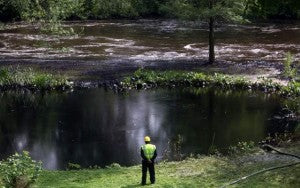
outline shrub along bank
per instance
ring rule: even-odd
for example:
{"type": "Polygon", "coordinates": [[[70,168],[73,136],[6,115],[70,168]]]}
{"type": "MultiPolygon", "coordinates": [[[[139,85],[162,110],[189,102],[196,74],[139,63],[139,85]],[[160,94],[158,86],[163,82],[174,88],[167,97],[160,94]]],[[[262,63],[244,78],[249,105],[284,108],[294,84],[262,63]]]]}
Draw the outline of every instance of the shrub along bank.
{"type": "MultiPolygon", "coordinates": [[[[240,142],[235,146],[229,148],[229,155],[223,156],[218,152],[213,155],[194,155],[179,161],[161,161],[156,166],[156,184],[150,187],[220,187],[225,185],[252,173],[269,168],[298,163],[299,164],[262,173],[242,181],[237,184],[229,187],[254,187],[295,188],[300,186],[300,179],[298,178],[300,174],[299,159],[287,155],[271,154],[260,149],[252,143],[240,142]]],[[[141,173],[141,165],[129,167],[121,167],[117,162],[103,168],[95,167],[88,169],[81,169],[80,165],[70,163],[69,166],[77,170],[58,170],[50,171],[41,169],[41,163],[31,159],[28,152],[25,151],[20,154],[15,154],[0,162],[0,187],[3,188],[15,187],[20,188],[31,187],[42,188],[50,188],[55,187],[59,188],[80,187],[84,188],[105,187],[140,187],[141,173]]],[[[277,145],[282,147],[280,151],[299,156],[300,152],[299,143],[299,139],[297,142],[297,137],[293,137],[294,142],[290,142],[291,138],[278,140],[277,145]]]]}
{"type": "MultiPolygon", "coordinates": [[[[267,168],[293,162],[291,158],[282,159],[274,157],[268,158],[268,154],[261,151],[253,151],[245,154],[228,157],[214,156],[199,156],[186,159],[182,161],[168,162],[161,162],[156,165],[156,183],[150,187],[220,187],[232,181],[254,172],[267,168]]],[[[29,172],[36,172],[40,175],[37,180],[34,177],[35,183],[30,187],[44,188],[57,187],[61,188],[78,187],[90,188],[99,187],[139,187],[141,178],[141,166],[123,167],[114,164],[101,169],[88,169],[64,171],[50,171],[44,170],[40,172],[36,170],[29,172]]],[[[292,188],[300,186],[300,181],[299,177],[300,171],[299,165],[267,172],[266,172],[243,181],[238,184],[230,187],[278,187],[292,188]]],[[[295,150],[295,146],[290,149],[292,153],[299,153],[299,148],[295,150]]]]}
{"type": "MultiPolygon", "coordinates": [[[[262,78],[260,82],[253,82],[244,78],[245,77],[217,73],[211,74],[200,72],[174,71],[155,71],[139,69],[130,76],[125,77],[119,84],[119,90],[128,89],[146,89],[158,87],[171,87],[182,86],[205,87],[215,87],[227,89],[261,90],[269,93],[273,92],[284,96],[296,98],[300,96],[300,82],[296,81],[291,81],[285,86],[275,82],[270,79],[266,79],[262,78]]],[[[15,68],[0,68],[0,89],[12,89],[25,88],[33,90],[62,90],[74,87],[74,83],[69,81],[66,76],[56,75],[36,71],[30,68],[25,69],[15,68]]],[[[78,87],[80,87],[79,83],[78,87]]]]}
{"type": "Polygon", "coordinates": [[[17,153],[9,157],[8,159],[0,161],[0,185],[1,187],[10,188],[10,187],[17,188],[23,188],[28,187],[36,181],[39,175],[42,170],[41,163],[35,161],[31,159],[28,152],[24,151],[23,153],[19,154],[17,153]]]}
{"type": "Polygon", "coordinates": [[[257,90],[261,90],[267,92],[275,92],[283,96],[294,97],[300,97],[300,82],[294,81],[289,82],[287,86],[282,85],[278,83],[274,82],[270,79],[263,79],[259,82],[253,82],[242,77],[238,76],[234,76],[216,73],[214,74],[208,74],[201,72],[170,71],[161,71],[163,72],[140,69],[131,76],[126,77],[121,84],[121,86],[127,89],[144,89],[158,87],[167,87],[184,86],[205,87],[210,86],[222,88],[227,89],[236,89],[257,90]]]}
{"type": "Polygon", "coordinates": [[[39,72],[35,71],[34,70],[30,68],[26,69],[14,68],[16,69],[10,68],[0,68],[0,89],[26,88],[28,89],[37,90],[50,90],[54,89],[63,90],[63,89],[72,87],[72,83],[68,81],[66,77],[62,76],[56,76],[52,74],[39,72]]]}
{"type": "MultiPolygon", "coordinates": [[[[23,185],[31,185],[31,187],[41,187],[45,188],[49,187],[83,187],[87,188],[100,187],[139,187],[141,176],[141,166],[125,167],[121,167],[118,165],[112,165],[102,169],[88,169],[64,171],[52,171],[40,170],[40,166],[29,158],[27,154],[23,155],[15,155],[8,160],[1,161],[0,178],[0,186],[11,187],[15,187],[16,182],[19,188],[23,185]],[[5,180],[6,176],[10,181],[5,180]]],[[[253,154],[248,154],[246,161],[244,161],[243,156],[236,156],[231,158],[214,156],[199,156],[195,158],[188,158],[182,161],[170,162],[162,162],[156,165],[156,173],[157,181],[155,185],[151,185],[151,187],[220,187],[236,179],[257,171],[263,169],[289,163],[289,161],[277,161],[273,159],[264,161],[262,160],[259,161],[251,160],[257,158],[258,153],[253,154]]],[[[247,180],[241,182],[237,185],[232,187],[284,187],[288,188],[299,187],[300,181],[298,177],[300,173],[300,169],[297,165],[288,168],[272,171],[256,176],[252,177],[247,180]]],[[[262,154],[266,159],[266,155],[262,154]]]]}

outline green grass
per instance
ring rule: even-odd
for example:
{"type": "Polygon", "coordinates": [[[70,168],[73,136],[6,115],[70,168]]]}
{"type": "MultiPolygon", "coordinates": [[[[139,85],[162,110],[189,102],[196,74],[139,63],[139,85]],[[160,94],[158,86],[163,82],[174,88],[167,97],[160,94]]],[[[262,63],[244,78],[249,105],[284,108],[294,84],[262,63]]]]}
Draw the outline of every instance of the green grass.
{"type": "MultiPolygon", "coordinates": [[[[148,187],[204,187],[219,187],[233,180],[261,169],[275,165],[279,165],[280,163],[273,162],[267,163],[246,163],[238,164],[224,157],[207,156],[195,159],[193,158],[178,162],[167,162],[156,165],[156,184],[145,186],[148,187]]],[[[141,171],[141,166],[134,166],[132,167],[108,168],[104,169],[88,170],[62,171],[43,171],[37,182],[32,187],[40,187],[47,188],[54,187],[59,188],[70,187],[74,188],[79,187],[91,188],[98,187],[105,187],[109,188],[113,187],[140,187],[141,171]]],[[[298,178],[300,174],[300,170],[299,166],[295,166],[289,168],[268,172],[264,174],[253,177],[237,185],[230,187],[283,187],[287,188],[298,187],[300,186],[300,179],[298,178]]]]}
{"type": "Polygon", "coordinates": [[[0,88],[17,88],[22,87],[20,88],[37,89],[57,89],[71,87],[71,83],[68,81],[66,77],[62,76],[57,76],[47,73],[37,72],[30,68],[24,69],[14,68],[0,68],[0,88]]]}
{"type": "Polygon", "coordinates": [[[144,88],[163,87],[188,86],[201,87],[212,86],[227,89],[231,89],[262,90],[266,92],[276,92],[282,95],[296,97],[300,96],[300,83],[295,81],[291,81],[287,86],[280,85],[279,83],[274,82],[270,79],[264,79],[260,82],[253,82],[244,78],[240,76],[235,76],[217,73],[213,74],[209,74],[201,72],[172,71],[154,71],[139,69],[131,76],[126,77],[121,84],[125,88],[129,89],[133,88],[140,89],[144,88]]]}

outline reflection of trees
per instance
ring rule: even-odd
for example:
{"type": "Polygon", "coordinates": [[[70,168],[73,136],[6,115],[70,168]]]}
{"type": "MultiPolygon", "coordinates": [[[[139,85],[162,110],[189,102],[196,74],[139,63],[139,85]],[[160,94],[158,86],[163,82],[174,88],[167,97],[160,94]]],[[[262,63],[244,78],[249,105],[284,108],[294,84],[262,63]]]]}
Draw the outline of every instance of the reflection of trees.
{"type": "Polygon", "coordinates": [[[69,94],[55,93],[44,93],[35,94],[23,92],[8,92],[0,94],[0,141],[1,147],[0,151],[2,155],[12,154],[16,150],[29,150],[35,159],[43,159],[48,168],[63,167],[67,162],[79,163],[83,166],[95,165],[105,165],[115,162],[123,164],[132,164],[140,161],[139,148],[145,135],[150,135],[157,146],[160,156],[168,147],[168,140],[174,140],[179,135],[183,136],[182,152],[191,152],[206,153],[215,134],[214,144],[222,148],[238,141],[262,139],[266,133],[266,129],[273,123],[267,120],[281,106],[276,97],[237,91],[226,91],[207,89],[163,90],[132,92],[127,95],[121,94],[115,94],[111,91],[106,92],[102,89],[80,90],[69,94]]]}
{"type": "Polygon", "coordinates": [[[159,127],[159,118],[152,116],[158,112],[161,114],[156,104],[152,104],[148,99],[149,95],[141,93],[133,93],[129,96],[119,95],[114,95],[111,91],[107,92],[100,90],[96,90],[83,93],[84,97],[80,94],[73,96],[64,106],[64,112],[72,112],[72,115],[67,115],[60,118],[63,123],[62,130],[65,134],[62,133],[57,142],[66,146],[60,151],[64,161],[72,160],[71,162],[79,163],[84,166],[92,164],[104,165],[116,162],[123,164],[134,163],[140,160],[138,150],[145,134],[156,135],[153,139],[157,142],[158,135],[164,134],[159,127]],[[68,155],[72,152],[72,156],[68,155]]]}
{"type": "Polygon", "coordinates": [[[132,95],[128,101],[126,105],[128,114],[127,119],[127,128],[131,127],[130,130],[134,130],[130,134],[126,134],[131,138],[129,140],[128,138],[127,149],[134,148],[135,149],[134,153],[133,153],[136,159],[140,160],[140,149],[139,151],[141,145],[144,144],[144,136],[148,135],[153,139],[153,143],[157,145],[158,154],[161,155],[162,151],[163,151],[163,147],[167,145],[166,138],[167,135],[161,125],[164,118],[165,111],[165,107],[159,103],[158,98],[156,93],[140,92],[132,95]]]}
{"type": "MultiPolygon", "coordinates": [[[[2,157],[6,157],[8,155],[17,151],[19,152],[22,150],[32,150],[36,147],[35,144],[38,143],[42,143],[46,140],[48,140],[47,136],[51,135],[52,129],[56,126],[57,122],[56,121],[57,111],[54,105],[58,103],[63,99],[64,94],[52,93],[51,94],[47,93],[32,94],[31,92],[27,92],[24,90],[22,91],[7,91],[0,94],[0,135],[1,151],[2,157]]],[[[33,157],[40,158],[37,156],[35,156],[35,152],[33,152],[33,157]]]]}
{"type": "Polygon", "coordinates": [[[106,92],[102,90],[87,90],[83,91],[79,91],[69,94],[60,94],[56,93],[46,94],[38,94],[13,92],[1,94],[0,109],[1,132],[0,143],[9,146],[6,148],[2,147],[2,153],[8,154],[15,152],[12,150],[29,150],[35,159],[43,159],[49,169],[64,165],[61,163],[70,162],[80,163],[85,166],[94,164],[103,165],[115,162],[126,164],[130,161],[135,163],[140,160],[138,149],[143,142],[144,135],[148,134],[153,137],[154,142],[159,143],[163,141],[164,133],[160,128],[160,123],[163,118],[163,112],[159,104],[149,100],[152,95],[148,93],[133,93],[129,96],[115,94],[110,91],[106,92]]]}
{"type": "Polygon", "coordinates": [[[184,142],[182,148],[183,152],[191,152],[206,153],[213,140],[215,134],[214,144],[219,148],[224,148],[239,141],[248,140],[259,141],[266,135],[266,129],[270,122],[266,120],[275,112],[281,104],[277,102],[273,102],[278,98],[271,96],[267,97],[264,95],[250,93],[239,91],[227,91],[208,89],[190,89],[182,92],[178,91],[171,96],[173,104],[167,104],[170,105],[175,105],[177,108],[171,108],[166,113],[166,121],[169,121],[169,126],[166,128],[170,134],[170,137],[176,137],[178,134],[183,135],[184,142]]]}

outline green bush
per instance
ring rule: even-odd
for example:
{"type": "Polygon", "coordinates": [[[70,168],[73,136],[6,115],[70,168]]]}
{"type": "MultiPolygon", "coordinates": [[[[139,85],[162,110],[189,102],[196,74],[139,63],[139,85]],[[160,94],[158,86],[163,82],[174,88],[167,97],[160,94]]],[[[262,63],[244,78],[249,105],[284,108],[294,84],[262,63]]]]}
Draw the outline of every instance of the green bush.
{"type": "Polygon", "coordinates": [[[130,18],[137,17],[138,13],[135,9],[133,4],[128,0],[113,0],[115,1],[107,0],[91,0],[91,10],[90,17],[93,18],[99,19],[108,18],[120,18],[118,17],[126,18],[130,18]]]}
{"type": "Polygon", "coordinates": [[[0,20],[5,21],[14,21],[23,20],[27,21],[44,20],[55,20],[78,19],[84,19],[86,15],[84,6],[85,0],[0,0],[0,20]]]}
{"type": "Polygon", "coordinates": [[[9,73],[8,69],[0,69],[0,85],[2,81],[3,83],[4,81],[9,79],[9,73]]]}
{"type": "Polygon", "coordinates": [[[170,18],[174,18],[189,19],[196,20],[199,16],[199,11],[193,4],[186,0],[175,0],[173,1],[169,1],[165,4],[160,6],[159,11],[161,12],[159,13],[163,15],[166,17],[170,18]]]}
{"type": "Polygon", "coordinates": [[[300,1],[296,0],[249,0],[244,2],[246,2],[245,16],[249,18],[256,19],[295,19],[300,18],[299,13],[300,5],[300,1]]]}
{"type": "Polygon", "coordinates": [[[10,21],[21,20],[26,12],[29,12],[30,6],[30,0],[0,0],[0,20],[5,21],[10,21]]]}
{"type": "Polygon", "coordinates": [[[168,1],[169,0],[130,0],[134,8],[140,17],[141,16],[158,16],[159,14],[159,9],[164,3],[168,1]]]}
{"type": "Polygon", "coordinates": [[[289,84],[281,89],[284,90],[281,92],[291,95],[299,96],[300,94],[300,82],[294,81],[290,82],[289,83],[289,84]]]}
{"type": "Polygon", "coordinates": [[[284,65],[283,75],[288,78],[291,78],[292,79],[296,77],[297,73],[297,67],[292,67],[293,61],[293,56],[289,51],[286,55],[286,57],[283,63],[284,65]]]}
{"type": "Polygon", "coordinates": [[[85,0],[42,0],[41,5],[47,14],[45,17],[46,20],[52,20],[56,21],[59,20],[78,19],[83,19],[87,16],[86,15],[84,6],[85,0]]]}
{"type": "Polygon", "coordinates": [[[255,143],[252,141],[248,142],[237,142],[239,143],[235,146],[230,146],[229,149],[229,153],[232,154],[241,154],[250,153],[254,151],[255,143]]]}
{"type": "Polygon", "coordinates": [[[41,162],[37,162],[31,159],[28,152],[24,151],[23,151],[22,155],[17,153],[4,160],[0,162],[0,177],[2,177],[2,181],[5,187],[17,187],[19,188],[23,187],[23,188],[27,187],[36,181],[42,169],[41,164],[41,162]]]}

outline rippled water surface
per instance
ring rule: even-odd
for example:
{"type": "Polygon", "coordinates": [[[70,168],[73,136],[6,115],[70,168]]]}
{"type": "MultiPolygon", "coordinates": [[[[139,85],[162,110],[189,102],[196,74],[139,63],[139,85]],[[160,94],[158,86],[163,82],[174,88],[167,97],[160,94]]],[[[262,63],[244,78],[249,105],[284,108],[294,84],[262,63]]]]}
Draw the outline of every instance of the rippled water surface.
{"type": "Polygon", "coordinates": [[[288,130],[292,131],[295,127],[297,122],[293,122],[280,117],[287,117],[282,111],[284,104],[283,99],[273,96],[257,93],[225,91],[206,89],[162,89],[150,91],[133,91],[128,93],[118,94],[102,89],[91,89],[87,90],[76,90],[70,93],[50,93],[46,94],[38,93],[34,94],[25,92],[10,92],[0,93],[0,160],[17,151],[29,150],[34,159],[42,161],[45,168],[50,169],[64,169],[69,162],[79,164],[85,167],[94,165],[103,166],[116,162],[122,165],[131,165],[140,163],[139,149],[145,135],[150,135],[157,146],[160,161],[163,157],[172,159],[176,154],[173,144],[182,138],[180,153],[185,154],[195,153],[200,154],[207,154],[211,146],[223,151],[231,145],[235,145],[240,141],[259,141],[271,134],[288,130]]]}
{"type": "MultiPolygon", "coordinates": [[[[73,27],[79,36],[52,36],[41,33],[37,26],[17,24],[10,29],[4,30],[0,30],[0,57],[58,59],[104,59],[115,58],[136,61],[158,60],[203,59],[207,58],[208,54],[208,49],[207,40],[208,33],[206,24],[190,22],[183,23],[174,21],[158,20],[144,20],[128,21],[103,21],[79,23],[64,23],[66,28],[73,27]]],[[[224,25],[216,29],[216,57],[222,60],[235,61],[257,60],[272,61],[281,61],[288,51],[294,53],[296,60],[300,60],[300,23],[296,24],[278,24],[246,25],[224,25]]]]}

